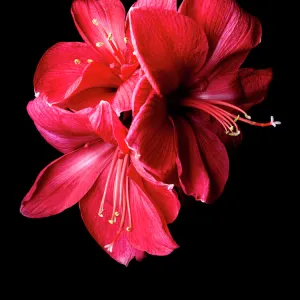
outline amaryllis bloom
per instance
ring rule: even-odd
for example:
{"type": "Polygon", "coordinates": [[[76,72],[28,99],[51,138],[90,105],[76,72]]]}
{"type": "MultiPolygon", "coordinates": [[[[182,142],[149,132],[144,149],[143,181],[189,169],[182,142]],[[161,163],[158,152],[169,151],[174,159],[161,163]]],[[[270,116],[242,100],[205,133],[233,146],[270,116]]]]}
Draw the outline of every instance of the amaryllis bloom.
{"type": "Polygon", "coordinates": [[[82,219],[91,235],[114,259],[123,264],[127,265],[132,258],[142,259],[145,252],[155,255],[167,255],[177,247],[169,232],[167,224],[173,221],[177,216],[180,206],[176,193],[172,191],[173,186],[164,185],[157,182],[154,184],[142,178],[137,171],[141,166],[124,141],[128,130],[120,121],[108,102],[102,101],[94,108],[84,109],[74,113],[50,104],[43,95],[28,104],[28,112],[38,129],[52,146],[66,154],[51,163],[41,171],[32,187],[21,203],[21,212],[24,216],[32,218],[41,218],[57,214],[79,202],[82,219]]]}
{"type": "MultiPolygon", "coordinates": [[[[34,87],[36,96],[43,94],[47,96],[49,103],[55,104],[73,111],[88,107],[94,107],[102,100],[110,101],[118,116],[121,112],[131,110],[131,98],[132,92],[139,78],[138,63],[131,43],[129,26],[125,25],[125,10],[120,0],[74,0],[72,6],[72,15],[77,28],[85,42],[62,42],[55,45],[46,52],[40,61],[34,77],[34,87]]],[[[162,7],[168,10],[172,1],[139,0],[135,3],[135,7],[147,6],[162,7]]]]}
{"type": "Polygon", "coordinates": [[[126,139],[128,146],[135,151],[145,169],[157,179],[174,183],[181,187],[185,193],[205,202],[210,203],[219,197],[223,190],[228,177],[229,167],[227,152],[217,133],[220,125],[228,136],[237,136],[240,132],[237,121],[259,126],[275,126],[280,123],[271,118],[270,122],[264,124],[253,122],[245,110],[263,100],[272,77],[272,70],[239,69],[251,49],[261,42],[261,26],[259,20],[245,12],[232,0],[184,0],[178,12],[151,8],[132,8],[130,14],[130,23],[133,43],[138,60],[145,74],[140,80],[133,96],[133,111],[134,119],[126,139]]]}

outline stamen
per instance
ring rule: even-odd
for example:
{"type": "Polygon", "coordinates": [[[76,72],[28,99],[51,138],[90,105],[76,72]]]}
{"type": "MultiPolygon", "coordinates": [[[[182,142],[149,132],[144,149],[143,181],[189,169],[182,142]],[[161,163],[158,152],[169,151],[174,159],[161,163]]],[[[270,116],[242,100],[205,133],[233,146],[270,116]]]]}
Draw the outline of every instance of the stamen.
{"type": "Polygon", "coordinates": [[[77,66],[78,65],[82,62],[78,59],[75,59],[74,62],[77,66]]]}
{"type": "Polygon", "coordinates": [[[128,219],[128,223],[129,225],[126,229],[126,231],[130,232],[132,229],[132,224],[131,213],[129,197],[129,179],[127,175],[126,180],[126,201],[127,207],[128,219]]]}
{"type": "Polygon", "coordinates": [[[115,152],[109,171],[105,186],[101,202],[98,214],[101,217],[103,217],[104,205],[105,200],[107,191],[108,185],[110,181],[112,174],[114,168],[117,160],[118,158],[118,150],[119,152],[118,148],[115,152]]]}
{"type": "Polygon", "coordinates": [[[222,125],[225,130],[226,134],[233,136],[237,136],[241,133],[237,125],[237,121],[242,121],[242,122],[261,127],[274,126],[281,124],[282,123],[278,121],[274,121],[273,115],[271,117],[271,121],[267,123],[260,123],[252,121],[250,116],[243,110],[236,106],[226,102],[215,100],[205,100],[199,99],[195,100],[191,99],[185,99],[182,103],[183,106],[191,107],[202,110],[209,114],[213,117],[222,125]],[[218,106],[223,106],[228,107],[239,112],[243,113],[245,118],[241,118],[239,114],[236,115],[225,110],[218,106]]]}
{"type": "Polygon", "coordinates": [[[116,219],[115,220],[115,215],[117,199],[117,192],[119,185],[121,169],[122,167],[123,161],[122,159],[118,159],[117,165],[116,178],[114,183],[113,200],[113,208],[111,217],[109,221],[110,225],[111,224],[115,223],[116,219]]]}
{"type": "Polygon", "coordinates": [[[92,63],[94,61],[92,59],[88,59],[87,61],[88,63],[92,63]]]}

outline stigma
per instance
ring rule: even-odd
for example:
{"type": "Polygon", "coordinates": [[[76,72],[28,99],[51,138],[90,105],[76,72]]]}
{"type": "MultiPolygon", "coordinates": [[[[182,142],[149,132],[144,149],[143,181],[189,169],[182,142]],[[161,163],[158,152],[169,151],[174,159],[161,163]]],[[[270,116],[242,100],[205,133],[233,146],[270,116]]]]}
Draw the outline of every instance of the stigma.
{"type": "Polygon", "coordinates": [[[130,232],[133,228],[132,223],[130,203],[129,194],[129,179],[126,173],[129,165],[129,154],[123,154],[118,148],[114,154],[108,174],[101,202],[98,213],[99,218],[104,218],[104,214],[108,214],[109,218],[107,222],[113,226],[117,226],[116,225],[118,217],[120,219],[117,231],[115,236],[110,244],[103,246],[108,252],[112,252],[114,244],[120,236],[121,232],[125,231],[130,232]],[[111,211],[105,211],[104,208],[105,201],[107,201],[107,192],[110,181],[114,180],[113,190],[112,207],[111,211]],[[112,177],[116,177],[113,179],[112,177]]]}

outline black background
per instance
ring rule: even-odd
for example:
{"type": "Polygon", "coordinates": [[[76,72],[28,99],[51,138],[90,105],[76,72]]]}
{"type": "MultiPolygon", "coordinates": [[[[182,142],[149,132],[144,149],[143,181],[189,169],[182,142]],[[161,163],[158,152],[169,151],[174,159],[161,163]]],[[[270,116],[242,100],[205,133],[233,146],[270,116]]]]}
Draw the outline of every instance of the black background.
{"type": "MultiPolygon", "coordinates": [[[[128,278],[134,286],[136,278],[151,275],[153,279],[159,281],[159,275],[167,279],[175,276],[179,278],[196,277],[201,285],[202,279],[214,280],[218,277],[227,277],[258,282],[282,277],[281,268],[286,262],[281,250],[284,235],[282,223],[285,218],[284,204],[289,198],[287,186],[289,175],[286,171],[286,159],[290,142],[287,133],[287,110],[282,101],[280,62],[275,52],[276,43],[274,7],[271,0],[250,0],[238,1],[243,8],[260,19],[263,29],[262,43],[252,51],[245,63],[246,67],[263,68],[272,67],[274,71],[274,79],[271,85],[267,99],[251,111],[252,118],[258,121],[269,121],[270,114],[284,123],[276,128],[257,128],[250,126],[242,126],[244,141],[231,158],[231,168],[230,177],[224,193],[214,205],[206,205],[187,198],[183,204],[179,217],[170,227],[171,233],[181,247],[167,257],[155,257],[148,255],[142,263],[132,261],[127,268],[115,262],[96,243],[86,230],[80,216],[78,207],[74,206],[59,215],[44,219],[34,220],[23,217],[19,212],[20,203],[41,170],[61,154],[46,143],[36,130],[26,111],[26,105],[34,96],[32,78],[39,59],[48,48],[59,41],[81,41],[70,14],[71,0],[54,0],[50,1],[21,1],[18,7],[19,13],[12,18],[19,26],[17,39],[18,49],[23,46],[18,59],[18,87],[13,91],[18,100],[14,106],[15,115],[18,121],[18,130],[15,142],[19,150],[13,161],[14,172],[13,179],[13,187],[10,191],[10,199],[13,203],[13,216],[10,220],[12,255],[10,266],[14,279],[18,277],[20,283],[30,282],[31,288],[36,287],[55,290],[70,281],[72,287],[86,279],[94,290],[99,290],[99,295],[103,294],[102,284],[128,278]]],[[[127,8],[135,1],[123,1],[127,8]]]]}

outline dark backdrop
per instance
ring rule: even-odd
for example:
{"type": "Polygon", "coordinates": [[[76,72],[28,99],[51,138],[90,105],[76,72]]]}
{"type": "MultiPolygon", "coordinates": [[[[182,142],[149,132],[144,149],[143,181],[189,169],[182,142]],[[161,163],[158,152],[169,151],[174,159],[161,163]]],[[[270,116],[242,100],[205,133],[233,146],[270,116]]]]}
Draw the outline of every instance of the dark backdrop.
{"type": "MultiPolygon", "coordinates": [[[[147,256],[143,262],[132,261],[127,268],[113,261],[97,244],[85,229],[77,205],[56,216],[37,220],[28,219],[19,214],[19,205],[40,171],[60,154],[42,139],[26,111],[26,104],[34,97],[32,79],[38,61],[48,48],[59,41],[82,41],[72,21],[70,12],[71,0],[54,0],[50,1],[21,1],[18,9],[19,39],[23,39],[19,73],[20,83],[14,92],[18,94],[18,101],[14,108],[18,121],[18,149],[22,149],[14,159],[16,170],[14,174],[14,187],[10,192],[14,215],[11,221],[13,253],[11,268],[21,282],[31,282],[31,288],[41,287],[56,289],[68,280],[73,280],[73,285],[84,279],[100,283],[92,288],[102,290],[101,286],[109,281],[115,282],[116,278],[129,278],[131,281],[138,276],[153,275],[154,280],[163,275],[166,279],[171,276],[188,277],[195,273],[197,279],[207,278],[212,281],[219,276],[225,278],[234,274],[241,278],[251,277],[255,282],[279,275],[278,270],[284,260],[280,251],[283,233],[282,221],[285,213],[281,210],[283,201],[288,201],[287,188],[288,175],[285,171],[285,158],[287,154],[288,137],[285,133],[287,121],[285,107],[281,102],[279,59],[275,54],[276,42],[274,8],[271,0],[248,0],[238,1],[243,8],[260,19],[263,29],[262,43],[252,51],[244,66],[259,68],[273,67],[274,77],[267,99],[250,113],[254,119],[262,121],[269,120],[270,114],[282,121],[283,125],[276,128],[255,128],[251,126],[242,126],[244,140],[231,159],[230,177],[224,193],[214,205],[207,205],[188,199],[183,203],[179,217],[170,227],[171,233],[181,247],[166,257],[147,256]]],[[[122,1],[128,8],[134,1],[122,1]]]]}

